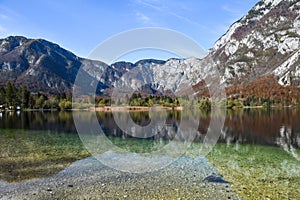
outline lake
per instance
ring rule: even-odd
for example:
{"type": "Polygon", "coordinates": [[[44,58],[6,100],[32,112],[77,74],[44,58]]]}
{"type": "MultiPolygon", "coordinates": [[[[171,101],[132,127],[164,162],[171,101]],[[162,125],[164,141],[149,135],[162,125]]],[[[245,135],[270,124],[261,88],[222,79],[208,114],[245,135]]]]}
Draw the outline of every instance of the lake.
{"type": "MultiPolygon", "coordinates": [[[[104,181],[97,189],[104,198],[109,198],[113,194],[120,194],[120,199],[137,193],[123,190],[128,181],[129,176],[131,186],[135,186],[137,191],[148,191],[145,196],[151,198],[205,197],[199,195],[209,195],[212,188],[217,197],[237,199],[242,198],[251,199],[255,198],[272,199],[300,199],[299,187],[300,181],[300,110],[292,108],[280,109],[247,109],[235,111],[227,109],[224,126],[218,138],[218,142],[208,154],[202,152],[203,142],[210,125],[211,117],[210,112],[202,112],[198,113],[196,132],[185,148],[183,153],[165,153],[168,146],[175,151],[180,148],[182,141],[186,141],[186,133],[179,135],[177,130],[183,126],[182,118],[191,114],[180,111],[169,111],[165,113],[131,112],[130,117],[136,124],[146,127],[151,123],[151,119],[161,119],[162,127],[149,137],[137,138],[120,129],[114,117],[127,120],[124,113],[120,112],[117,117],[110,112],[96,112],[96,119],[103,132],[102,136],[86,133],[78,135],[74,122],[74,116],[80,116],[83,124],[89,124],[93,116],[89,111],[59,112],[52,111],[12,112],[0,112],[0,136],[1,140],[0,157],[0,185],[7,194],[1,197],[22,197],[14,192],[13,188],[27,197],[45,198],[50,194],[54,198],[66,194],[78,194],[82,198],[96,190],[86,186],[86,192],[79,192],[74,184],[67,184],[66,189],[56,185],[47,186],[43,185],[44,180],[52,180],[58,184],[57,177],[63,176],[65,180],[70,180],[77,183],[72,177],[79,162],[81,166],[96,165],[91,154],[101,156],[97,159],[103,161],[97,169],[101,169],[98,174],[104,181]],[[145,167],[141,168],[133,168],[131,164],[140,159],[142,162],[156,163],[167,162],[157,171],[148,172],[145,167]],[[125,171],[136,170],[146,170],[142,174],[128,176],[128,172],[110,171],[109,167],[117,168],[121,166],[112,166],[115,162],[111,162],[112,158],[123,161],[125,171]],[[30,191],[27,186],[38,184],[40,190],[27,194],[20,191],[30,191]],[[105,140],[118,150],[107,151],[106,143],[96,143],[105,140]],[[93,148],[98,147],[94,152],[88,151],[89,147],[86,142],[93,143],[93,148]],[[150,185],[160,185],[161,193],[150,185]],[[164,179],[164,175],[169,173],[177,174],[164,179]],[[158,152],[154,161],[150,155],[154,152],[158,152]],[[176,187],[182,190],[174,193],[176,187]],[[113,181],[107,177],[116,177],[113,181]],[[174,188],[170,190],[170,182],[174,188]],[[107,188],[102,188],[103,183],[107,188]],[[110,192],[106,191],[108,186],[110,192]],[[148,189],[141,189],[142,186],[148,189]],[[159,194],[164,196],[154,196],[159,194]]],[[[81,167],[82,177],[90,173],[87,167],[81,167]]],[[[127,127],[129,131],[134,132],[132,127],[127,127]]],[[[98,170],[93,170],[96,175],[98,170]]],[[[90,176],[85,178],[90,181],[90,176]]]]}
{"type": "MultiPolygon", "coordinates": [[[[222,143],[257,144],[262,145],[281,146],[283,141],[287,145],[296,148],[300,147],[300,109],[273,109],[269,110],[257,109],[246,109],[237,111],[228,110],[226,114],[225,122],[221,136],[218,142],[222,143]]],[[[77,134],[76,128],[74,122],[72,112],[68,112],[44,111],[46,112],[37,111],[35,112],[4,112],[0,113],[0,129],[7,130],[27,130],[38,131],[59,132],[71,134],[77,134]]],[[[110,112],[97,112],[97,116],[100,125],[104,132],[107,136],[122,137],[131,137],[123,132],[114,121],[114,115],[110,112]]],[[[132,112],[130,114],[134,122],[140,125],[145,126],[151,121],[148,112],[132,112]]],[[[205,135],[209,126],[211,116],[210,113],[204,112],[199,116],[199,125],[198,129],[201,134],[205,135]]],[[[168,113],[165,124],[171,125],[180,123],[180,119],[181,111],[168,111],[168,113]]],[[[88,112],[84,112],[87,118],[91,117],[88,112]]],[[[194,141],[198,142],[202,139],[195,137],[194,141]]],[[[170,139],[160,135],[159,138],[170,139]]]]}

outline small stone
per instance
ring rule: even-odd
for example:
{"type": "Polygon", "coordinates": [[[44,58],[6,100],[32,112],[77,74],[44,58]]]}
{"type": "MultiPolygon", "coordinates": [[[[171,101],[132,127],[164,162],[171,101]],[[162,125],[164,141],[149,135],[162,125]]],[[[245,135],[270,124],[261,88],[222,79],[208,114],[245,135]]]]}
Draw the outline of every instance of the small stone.
{"type": "Polygon", "coordinates": [[[68,187],[73,187],[73,185],[71,184],[69,184],[68,187]]]}

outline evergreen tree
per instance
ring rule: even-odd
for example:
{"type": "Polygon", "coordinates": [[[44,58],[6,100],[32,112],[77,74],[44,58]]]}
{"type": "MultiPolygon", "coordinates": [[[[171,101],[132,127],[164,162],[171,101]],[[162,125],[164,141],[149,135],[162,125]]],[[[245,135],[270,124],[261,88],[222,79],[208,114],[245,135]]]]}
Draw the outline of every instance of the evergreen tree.
{"type": "Polygon", "coordinates": [[[13,105],[13,100],[14,96],[13,91],[14,93],[12,85],[9,81],[6,85],[5,92],[5,98],[6,106],[8,107],[13,105]]]}
{"type": "Polygon", "coordinates": [[[30,93],[25,86],[23,86],[20,91],[20,95],[21,105],[22,108],[27,108],[29,107],[30,93]]]}
{"type": "Polygon", "coordinates": [[[0,87],[0,105],[1,105],[5,104],[6,100],[5,102],[5,96],[6,98],[5,93],[5,89],[2,87],[0,87]]]}

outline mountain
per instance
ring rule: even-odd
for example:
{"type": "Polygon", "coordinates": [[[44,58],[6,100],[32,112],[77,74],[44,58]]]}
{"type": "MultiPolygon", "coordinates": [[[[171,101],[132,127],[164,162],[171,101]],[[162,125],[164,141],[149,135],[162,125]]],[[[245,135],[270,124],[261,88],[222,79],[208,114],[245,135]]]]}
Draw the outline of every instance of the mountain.
{"type": "Polygon", "coordinates": [[[19,36],[11,36],[4,39],[0,39],[0,85],[4,85],[9,81],[19,86],[25,85],[31,92],[42,92],[52,94],[56,94],[64,92],[71,92],[75,80],[79,69],[82,68],[84,73],[85,81],[93,82],[95,77],[99,81],[98,88],[98,94],[110,95],[114,86],[118,83],[118,79],[130,71],[130,77],[127,81],[127,85],[133,85],[133,89],[143,88],[144,92],[159,95],[171,93],[177,89],[179,83],[187,82],[190,77],[194,78],[198,75],[192,73],[193,68],[195,69],[193,62],[197,58],[183,59],[172,59],[165,61],[150,59],[141,60],[135,63],[123,62],[118,62],[108,65],[102,62],[81,58],[55,44],[45,40],[39,39],[30,39],[19,36]],[[133,78],[141,80],[142,84],[135,83],[133,78]],[[142,83],[147,83],[145,86],[142,83]]]}
{"type": "Polygon", "coordinates": [[[82,60],[70,52],[65,50],[54,44],[45,40],[37,39],[28,39],[24,37],[15,36],[17,37],[10,37],[0,40],[0,73],[1,77],[0,84],[5,85],[9,80],[17,85],[26,85],[30,91],[38,92],[40,91],[52,93],[58,92],[64,92],[70,89],[71,86],[75,79],[78,69],[81,65],[82,60]]]}
{"type": "Polygon", "coordinates": [[[296,0],[263,0],[258,3],[243,17],[232,25],[226,33],[218,40],[205,58],[170,59],[166,61],[150,59],[138,61],[137,63],[119,62],[109,65],[99,61],[81,58],[53,43],[40,39],[29,39],[18,36],[0,39],[0,85],[5,85],[8,80],[18,85],[26,85],[30,91],[36,92],[40,91],[54,94],[64,92],[70,92],[79,69],[81,66],[88,81],[93,82],[93,77],[99,81],[97,93],[104,95],[110,95],[115,87],[125,86],[134,90],[142,90],[146,93],[162,95],[182,92],[185,88],[192,86],[194,90],[205,87],[204,81],[208,74],[213,74],[212,66],[216,66],[220,73],[221,82],[226,85],[228,94],[231,96],[249,93],[256,95],[260,93],[280,95],[283,91],[300,94],[299,88],[300,84],[300,1],[296,0]]]}
{"type": "Polygon", "coordinates": [[[265,75],[272,74],[276,76],[280,85],[299,85],[300,77],[300,62],[299,58],[300,48],[300,4],[299,0],[263,0],[258,3],[243,17],[232,25],[229,29],[226,34],[219,39],[209,53],[214,59],[218,66],[221,74],[223,82],[229,85],[242,82],[242,80],[254,80],[265,75]]]}
{"type": "Polygon", "coordinates": [[[128,69],[130,69],[131,65],[123,65],[115,69],[102,62],[80,58],[72,53],[62,48],[58,45],[42,39],[29,39],[19,36],[11,36],[4,39],[0,39],[0,85],[4,85],[9,81],[18,86],[25,85],[31,92],[43,92],[53,94],[65,92],[71,92],[72,87],[79,69],[82,67],[86,73],[86,77],[96,77],[100,74],[105,74],[101,77],[105,80],[105,84],[100,84],[100,89],[107,88],[112,84],[110,81],[118,77],[128,69]]]}
{"type": "Polygon", "coordinates": [[[246,15],[232,25],[229,29],[221,38],[217,40],[213,48],[209,50],[208,55],[203,59],[191,58],[179,60],[180,59],[171,59],[162,65],[148,65],[140,66],[140,69],[147,72],[143,82],[152,82],[156,84],[151,86],[157,89],[170,90],[173,92],[179,92],[181,88],[188,86],[198,89],[209,83],[204,82],[205,78],[212,70],[212,65],[218,68],[221,81],[227,88],[227,93],[229,97],[238,96],[242,98],[248,93],[254,96],[269,98],[273,95],[276,96],[287,96],[292,97],[291,92],[295,98],[300,98],[300,28],[300,0],[262,0],[255,5],[246,15]]]}

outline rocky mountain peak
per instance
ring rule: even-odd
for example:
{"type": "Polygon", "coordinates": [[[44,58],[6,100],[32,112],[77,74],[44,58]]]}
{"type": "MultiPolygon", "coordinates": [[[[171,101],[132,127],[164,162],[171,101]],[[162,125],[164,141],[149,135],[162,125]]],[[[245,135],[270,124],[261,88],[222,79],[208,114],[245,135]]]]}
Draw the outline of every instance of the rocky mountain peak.
{"type": "Polygon", "coordinates": [[[226,84],[230,84],[238,82],[247,76],[247,80],[252,80],[263,75],[272,73],[277,68],[296,52],[300,47],[300,4],[299,0],[279,0],[275,1],[265,0],[258,3],[242,18],[231,26],[225,35],[224,35],[215,43],[214,48],[210,51],[210,55],[214,58],[219,67],[221,74],[225,74],[222,78],[226,84]]]}
{"type": "Polygon", "coordinates": [[[26,85],[29,90],[36,92],[59,93],[69,91],[75,79],[78,70],[81,65],[81,59],[72,53],[51,42],[41,39],[30,39],[20,36],[11,36],[0,40],[0,73],[1,77],[0,84],[4,85],[9,81],[17,85],[26,85]]]}

